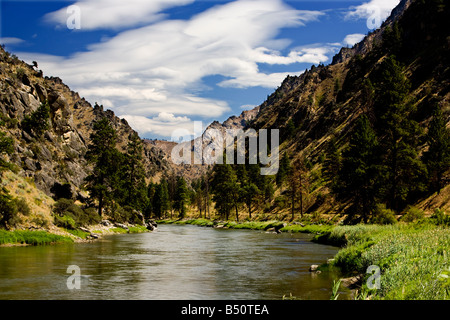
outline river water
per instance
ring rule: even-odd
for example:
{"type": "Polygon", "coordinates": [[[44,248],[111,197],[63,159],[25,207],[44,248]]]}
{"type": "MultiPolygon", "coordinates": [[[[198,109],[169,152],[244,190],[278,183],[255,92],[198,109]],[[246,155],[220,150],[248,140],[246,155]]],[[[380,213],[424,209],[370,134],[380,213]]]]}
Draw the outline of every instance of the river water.
{"type": "Polygon", "coordinates": [[[323,263],[336,254],[339,248],[314,243],[310,241],[311,236],[306,234],[275,234],[249,230],[225,230],[186,225],[160,225],[157,231],[149,233],[108,235],[91,243],[84,243],[27,247],[0,247],[0,299],[102,299],[203,300],[242,300],[277,300],[290,295],[303,299],[329,299],[333,280],[338,275],[328,272],[317,274],[309,272],[310,265],[323,263]],[[68,266],[77,266],[80,276],[68,272],[68,266]],[[68,289],[74,285],[80,288],[68,289]]]}

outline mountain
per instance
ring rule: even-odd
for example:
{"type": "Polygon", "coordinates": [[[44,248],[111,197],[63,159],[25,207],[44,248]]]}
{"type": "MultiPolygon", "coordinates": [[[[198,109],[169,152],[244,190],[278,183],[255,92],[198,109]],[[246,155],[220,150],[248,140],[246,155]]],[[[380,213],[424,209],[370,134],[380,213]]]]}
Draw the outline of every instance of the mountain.
{"type": "MultiPolygon", "coordinates": [[[[7,177],[2,184],[15,195],[27,198],[29,205],[46,202],[48,206],[42,206],[41,210],[47,212],[58,192],[69,186],[74,199],[84,200],[87,196],[82,187],[85,178],[93,169],[86,159],[86,152],[91,141],[90,137],[93,131],[93,123],[102,118],[108,118],[117,133],[117,148],[123,152],[128,142],[128,137],[135,132],[124,119],[120,119],[110,110],[104,110],[102,106],[92,105],[62,82],[60,78],[43,76],[42,71],[38,70],[36,61],[31,66],[0,48],[0,119],[3,125],[0,129],[13,141],[13,152],[3,155],[4,160],[12,164],[12,170],[5,173],[7,177]],[[43,132],[36,132],[40,120],[29,120],[40,111],[40,106],[48,103],[49,110],[48,119],[44,119],[49,125],[43,132]],[[17,184],[23,188],[17,188],[17,184]]],[[[143,153],[145,171],[148,178],[162,171],[166,171],[170,165],[164,158],[161,150],[145,143],[143,153]]]]}
{"type": "MultiPolygon", "coordinates": [[[[312,185],[306,210],[310,212],[340,212],[349,204],[337,203],[330,193],[329,187],[324,181],[325,162],[330,149],[344,150],[348,143],[359,115],[366,114],[373,122],[378,111],[374,106],[373,91],[367,86],[376,76],[381,64],[391,56],[395,56],[404,69],[404,74],[410,83],[409,97],[414,103],[415,112],[413,116],[425,133],[432,117],[434,105],[438,105],[442,111],[448,127],[450,112],[449,96],[450,84],[450,46],[448,29],[449,5],[441,1],[422,1],[402,0],[380,28],[366,35],[364,39],[350,48],[342,48],[329,65],[313,66],[299,76],[288,76],[281,85],[260,107],[260,111],[247,128],[259,129],[264,128],[280,129],[281,153],[289,153],[293,161],[299,158],[306,159],[311,169],[312,185]]],[[[449,187],[448,183],[443,192],[430,198],[422,199],[415,203],[424,208],[429,208],[431,202],[435,206],[450,207],[449,187]]],[[[418,150],[421,155],[428,148],[423,140],[418,150]]]]}

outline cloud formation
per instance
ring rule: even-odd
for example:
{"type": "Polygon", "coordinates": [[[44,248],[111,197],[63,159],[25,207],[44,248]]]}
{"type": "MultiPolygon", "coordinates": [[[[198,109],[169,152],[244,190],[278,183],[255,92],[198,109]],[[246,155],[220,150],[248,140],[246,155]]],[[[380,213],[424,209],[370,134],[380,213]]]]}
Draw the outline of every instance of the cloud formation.
{"type": "MultiPolygon", "coordinates": [[[[81,31],[99,28],[137,27],[119,32],[115,36],[91,45],[83,52],[78,52],[68,57],[22,53],[20,58],[37,60],[41,69],[47,74],[57,75],[89,101],[99,103],[115,111],[117,115],[126,119],[142,134],[151,132],[160,135],[167,135],[167,125],[186,126],[189,118],[217,119],[231,109],[225,101],[201,97],[201,91],[206,88],[202,80],[206,77],[220,74],[222,80],[214,85],[224,87],[245,88],[258,86],[275,88],[286,76],[300,71],[265,73],[260,70],[260,64],[277,65],[289,65],[303,62],[317,64],[328,60],[323,48],[297,48],[282,54],[289,46],[290,40],[277,38],[282,28],[302,26],[309,22],[318,20],[324,13],[317,11],[296,10],[279,0],[240,0],[216,5],[185,20],[161,19],[161,11],[169,7],[190,4],[193,0],[122,1],[118,0],[81,0],[76,3],[81,9],[81,31]],[[163,121],[162,115],[171,114],[170,121],[163,121]]],[[[46,15],[45,20],[64,25],[68,10],[64,8],[46,15]]]]}
{"type": "Polygon", "coordinates": [[[357,34],[350,34],[345,37],[343,43],[344,41],[344,45],[352,46],[357,43],[361,41],[366,36],[363,34],[355,33],[357,34]]]}
{"type": "MultiPolygon", "coordinates": [[[[129,0],[125,1],[121,0],[80,0],[72,4],[79,8],[81,15],[81,30],[108,29],[118,29],[154,22],[162,19],[166,16],[160,12],[171,7],[190,4],[195,0],[129,0]]],[[[45,15],[44,19],[48,22],[64,27],[68,17],[68,6],[56,11],[45,15]]]]}
{"type": "Polygon", "coordinates": [[[390,14],[393,8],[399,4],[400,0],[371,0],[369,1],[357,6],[352,6],[350,11],[348,11],[345,17],[348,19],[368,19],[368,28],[370,25],[370,29],[378,28],[381,24],[390,14]]]}

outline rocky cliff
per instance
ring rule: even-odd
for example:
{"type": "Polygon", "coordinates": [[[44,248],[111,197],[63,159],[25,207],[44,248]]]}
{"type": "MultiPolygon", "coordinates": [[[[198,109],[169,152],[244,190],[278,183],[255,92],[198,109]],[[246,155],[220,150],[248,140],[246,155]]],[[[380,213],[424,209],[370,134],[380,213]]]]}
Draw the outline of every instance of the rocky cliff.
{"type": "MultiPolygon", "coordinates": [[[[126,147],[129,135],[134,132],[125,119],[120,119],[110,110],[104,110],[102,106],[94,106],[74,92],[57,77],[44,77],[37,67],[37,63],[29,65],[0,48],[0,115],[4,125],[1,130],[6,132],[14,140],[14,153],[7,155],[7,160],[15,165],[15,170],[19,176],[26,178],[33,183],[48,196],[53,196],[58,187],[65,184],[69,184],[75,197],[84,195],[82,188],[83,181],[91,169],[86,161],[85,156],[92,131],[93,123],[100,118],[107,117],[111,122],[118,135],[117,147],[122,151],[126,147]],[[47,101],[50,108],[49,127],[42,134],[38,134],[33,130],[24,130],[24,119],[28,117],[47,101]]],[[[161,151],[153,146],[144,143],[144,152],[145,166],[148,178],[160,171],[164,171],[169,165],[163,158],[161,151]]]]}

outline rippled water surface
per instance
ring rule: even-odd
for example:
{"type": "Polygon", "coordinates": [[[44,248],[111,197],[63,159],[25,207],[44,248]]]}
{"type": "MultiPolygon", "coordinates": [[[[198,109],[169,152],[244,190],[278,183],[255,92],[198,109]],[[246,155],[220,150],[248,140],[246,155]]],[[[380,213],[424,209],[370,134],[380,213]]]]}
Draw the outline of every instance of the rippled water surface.
{"type": "Polygon", "coordinates": [[[291,295],[304,299],[329,299],[334,275],[327,272],[315,274],[309,272],[309,265],[323,263],[336,254],[338,248],[309,242],[310,234],[276,234],[247,230],[226,230],[192,226],[160,225],[157,231],[149,233],[112,235],[92,243],[27,247],[0,247],[0,299],[163,299],[167,300],[216,299],[232,299],[271,300],[291,295]],[[81,274],[80,289],[68,289],[67,282],[73,279],[66,269],[71,265],[78,266],[81,274]]]}

